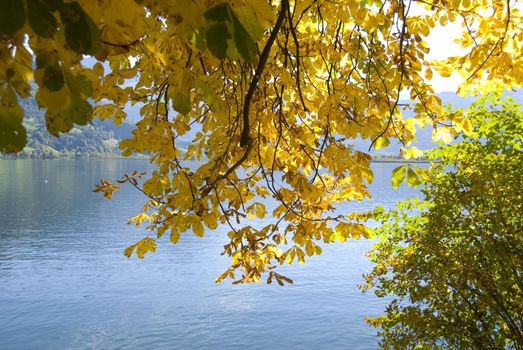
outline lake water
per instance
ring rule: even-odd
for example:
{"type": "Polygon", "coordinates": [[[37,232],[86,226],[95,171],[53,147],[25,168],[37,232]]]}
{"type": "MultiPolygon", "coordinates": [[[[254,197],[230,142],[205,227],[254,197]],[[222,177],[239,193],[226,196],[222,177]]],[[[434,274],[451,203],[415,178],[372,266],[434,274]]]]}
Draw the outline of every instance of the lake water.
{"type": "MultiPolygon", "coordinates": [[[[231,285],[229,280],[217,285],[213,281],[228,265],[228,258],[220,255],[226,237],[227,227],[206,233],[204,240],[185,233],[177,245],[170,244],[167,237],[161,240],[156,253],[146,255],[145,261],[123,257],[123,249],[143,236],[143,230],[125,224],[130,216],[138,211],[144,200],[140,193],[127,187],[120,191],[109,201],[91,190],[101,177],[113,180],[134,169],[143,170],[151,168],[144,160],[0,160],[0,349],[326,349],[375,349],[378,342],[375,331],[363,321],[363,317],[380,315],[386,303],[370,293],[362,294],[357,287],[372,264],[363,256],[373,241],[363,240],[325,246],[321,256],[313,257],[307,264],[281,268],[281,272],[294,279],[294,284],[283,287],[276,285],[231,285]]],[[[391,170],[398,164],[374,164],[375,180],[371,188],[374,200],[349,205],[351,209],[361,210],[377,204],[390,207],[399,199],[416,195],[417,191],[404,187],[393,191],[390,185],[391,170]]]]}

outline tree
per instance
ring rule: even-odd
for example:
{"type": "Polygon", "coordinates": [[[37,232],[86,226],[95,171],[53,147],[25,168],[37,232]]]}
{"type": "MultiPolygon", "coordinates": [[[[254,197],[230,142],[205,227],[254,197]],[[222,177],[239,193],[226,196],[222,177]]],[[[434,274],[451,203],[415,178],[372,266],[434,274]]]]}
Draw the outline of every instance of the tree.
{"type": "MultiPolygon", "coordinates": [[[[459,91],[465,94],[478,88],[490,90],[521,85],[523,78],[521,60],[521,15],[515,4],[510,1],[367,1],[159,0],[64,1],[60,0],[2,0],[0,74],[2,97],[0,124],[0,148],[8,153],[21,150],[26,141],[17,97],[26,97],[31,93],[28,83],[33,77],[37,84],[36,100],[46,111],[47,128],[53,135],[68,131],[76,124],[85,124],[95,116],[122,121],[126,104],[142,104],[134,136],[120,145],[124,154],[148,153],[158,168],[139,185],[137,172],[122,179],[144,191],[147,201],[142,212],[130,221],[139,224],[145,221],[159,239],[167,232],[174,244],[181,233],[190,229],[198,236],[204,235],[204,225],[213,230],[219,223],[231,225],[230,240],[224,252],[232,258],[231,266],[218,280],[240,271],[238,282],[260,281],[262,274],[283,284],[283,278],[273,270],[277,263],[300,261],[321,251],[320,244],[372,235],[370,230],[357,221],[365,216],[332,214],[337,203],[369,197],[367,186],[372,180],[368,154],[353,148],[350,139],[363,138],[377,148],[387,145],[392,138],[407,144],[414,138],[415,125],[442,123],[440,103],[429,82],[434,70],[448,76],[454,70],[468,78],[459,91]],[[459,40],[467,53],[441,62],[427,62],[428,45],[425,40],[431,31],[454,21],[462,21],[464,30],[459,40]],[[416,101],[415,118],[403,119],[399,101],[401,91],[416,101]],[[275,222],[262,228],[233,226],[253,217],[273,216],[275,222]],[[179,142],[190,129],[196,134],[184,156],[180,151],[179,142]],[[271,197],[279,204],[269,215],[261,199],[271,197]],[[197,170],[189,169],[186,159],[205,160],[197,170]],[[87,55],[101,61],[89,66],[82,59],[87,55]]],[[[156,249],[155,239],[148,237],[125,250],[129,257],[135,250],[139,257],[156,249]]],[[[439,134],[470,128],[468,121],[456,114],[439,134]]],[[[110,197],[118,186],[105,180],[96,188],[110,197]]]]}
{"type": "Polygon", "coordinates": [[[424,203],[403,203],[400,209],[384,215],[385,225],[378,230],[383,239],[371,253],[375,266],[367,278],[366,290],[373,286],[378,297],[395,294],[384,315],[370,320],[370,324],[381,328],[382,348],[406,349],[425,348],[452,349],[523,349],[523,197],[521,193],[523,186],[523,155],[522,150],[523,112],[520,106],[507,102],[490,109],[480,104],[469,110],[468,115],[475,125],[474,133],[458,144],[441,148],[431,156],[440,162],[433,163],[424,176],[424,203]]]}

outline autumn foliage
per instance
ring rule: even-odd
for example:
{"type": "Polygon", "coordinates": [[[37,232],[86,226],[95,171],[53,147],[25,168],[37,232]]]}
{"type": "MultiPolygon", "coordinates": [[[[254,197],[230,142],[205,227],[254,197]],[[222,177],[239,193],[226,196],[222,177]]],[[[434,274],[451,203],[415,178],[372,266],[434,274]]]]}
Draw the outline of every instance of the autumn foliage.
{"type": "MultiPolygon", "coordinates": [[[[287,281],[273,270],[279,264],[305,261],[307,257],[321,253],[321,244],[372,235],[372,231],[363,224],[366,214],[334,214],[337,204],[348,201],[369,197],[367,186],[373,179],[369,153],[353,148],[352,139],[361,138],[377,149],[398,140],[406,145],[403,154],[414,154],[408,147],[417,126],[434,125],[442,135],[471,130],[470,120],[459,114],[445,115],[429,81],[434,73],[446,76],[456,72],[466,79],[458,92],[487,91],[520,86],[523,79],[521,13],[512,1],[484,0],[462,1],[375,1],[153,0],[64,1],[60,0],[3,0],[0,15],[0,150],[7,152],[19,152],[26,143],[22,112],[17,100],[34,94],[41,108],[46,109],[47,129],[56,136],[96,117],[119,122],[126,117],[125,105],[140,104],[140,117],[132,138],[121,143],[123,154],[147,153],[158,169],[148,175],[130,174],[121,179],[145,193],[143,210],[131,222],[145,225],[157,238],[148,237],[126,248],[126,256],[136,252],[139,257],[156,249],[156,241],[166,235],[174,244],[186,230],[203,237],[206,228],[212,230],[222,224],[230,225],[230,241],[223,250],[231,259],[231,266],[218,279],[232,277],[238,282],[287,281]],[[428,61],[427,36],[453,22],[462,23],[462,33],[455,33],[465,53],[437,62],[428,61]],[[400,92],[413,99],[414,118],[403,118],[400,92]],[[178,143],[190,129],[195,133],[187,152],[182,154],[178,143]],[[260,228],[249,225],[249,218],[271,217],[273,222],[260,228]],[[200,167],[190,169],[190,159],[201,160],[200,167]],[[277,201],[275,208],[267,208],[265,198],[277,201]],[[84,62],[85,55],[97,60],[93,65],[84,62]]],[[[108,197],[120,186],[104,180],[96,189],[108,197]]]]}

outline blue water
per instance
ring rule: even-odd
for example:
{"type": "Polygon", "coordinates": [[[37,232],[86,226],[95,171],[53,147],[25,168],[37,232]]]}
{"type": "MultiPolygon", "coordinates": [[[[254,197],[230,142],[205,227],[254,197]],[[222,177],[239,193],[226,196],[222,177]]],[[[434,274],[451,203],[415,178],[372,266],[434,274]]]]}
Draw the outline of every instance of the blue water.
{"type": "MultiPolygon", "coordinates": [[[[376,349],[378,342],[375,330],[365,324],[363,317],[379,315],[387,303],[370,293],[364,295],[356,288],[372,264],[363,256],[373,242],[364,240],[326,246],[321,256],[312,258],[307,264],[281,268],[281,272],[294,279],[294,284],[283,287],[275,285],[231,285],[229,281],[217,285],[213,281],[228,265],[228,258],[220,255],[226,237],[227,227],[206,233],[204,240],[185,233],[177,245],[170,244],[167,237],[161,241],[156,253],[147,255],[144,261],[124,258],[123,248],[143,237],[143,230],[125,224],[130,216],[137,212],[144,200],[140,193],[129,188],[118,191],[110,202],[91,190],[101,177],[113,180],[134,169],[143,170],[151,168],[145,160],[1,160],[0,165],[0,349],[376,349]]],[[[379,204],[389,208],[397,200],[417,193],[405,186],[393,192],[390,185],[390,174],[396,164],[374,164],[375,181],[371,188],[374,200],[350,205],[359,210],[379,204]]]]}

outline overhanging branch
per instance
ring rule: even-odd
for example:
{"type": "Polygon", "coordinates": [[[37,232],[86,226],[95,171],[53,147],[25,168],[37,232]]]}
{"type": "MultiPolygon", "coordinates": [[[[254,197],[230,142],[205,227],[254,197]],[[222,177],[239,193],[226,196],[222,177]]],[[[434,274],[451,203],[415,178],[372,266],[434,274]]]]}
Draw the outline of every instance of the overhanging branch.
{"type": "Polygon", "coordinates": [[[261,53],[255,73],[250,83],[249,88],[245,97],[242,114],[243,120],[243,128],[240,141],[240,147],[247,147],[246,152],[250,152],[250,148],[252,148],[252,139],[250,135],[250,131],[249,112],[252,99],[259,80],[263,72],[270,53],[270,51],[282,26],[285,16],[285,14],[288,10],[289,5],[288,0],[282,0],[280,12],[275,25],[261,53]]]}

